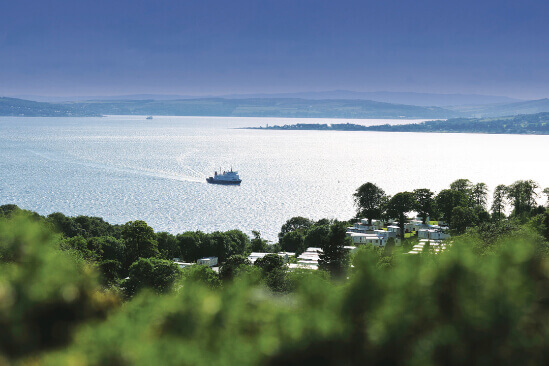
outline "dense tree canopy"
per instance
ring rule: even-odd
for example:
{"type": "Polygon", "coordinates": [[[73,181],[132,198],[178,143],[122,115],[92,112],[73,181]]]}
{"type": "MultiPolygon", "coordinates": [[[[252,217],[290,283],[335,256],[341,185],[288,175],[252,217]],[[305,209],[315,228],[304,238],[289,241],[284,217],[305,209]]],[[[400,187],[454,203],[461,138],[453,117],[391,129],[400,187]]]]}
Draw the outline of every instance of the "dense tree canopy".
{"type": "Polygon", "coordinates": [[[22,211],[17,205],[13,204],[6,204],[0,206],[0,217],[8,218],[13,216],[14,214],[19,213],[22,211]]]}
{"type": "Polygon", "coordinates": [[[287,234],[291,232],[298,231],[303,233],[315,223],[313,221],[307,218],[298,216],[299,217],[294,217],[286,221],[286,223],[282,225],[281,230],[279,234],[279,239],[281,239],[287,234]]]}
{"type": "Polygon", "coordinates": [[[367,218],[370,226],[373,219],[379,219],[382,215],[384,208],[384,204],[387,199],[384,190],[373,183],[367,182],[359,187],[354,194],[355,205],[357,206],[357,217],[362,217],[367,218]]]}
{"type": "Polygon", "coordinates": [[[266,273],[270,273],[274,271],[279,269],[283,269],[284,263],[282,257],[277,254],[266,254],[263,258],[259,258],[255,261],[254,265],[262,269],[266,273]]]}
{"type": "Polygon", "coordinates": [[[181,252],[178,243],[177,238],[173,235],[167,232],[160,232],[156,234],[156,238],[160,255],[164,259],[170,260],[174,258],[181,257],[181,252]]]}
{"type": "MultiPolygon", "coordinates": [[[[251,265],[246,256],[251,244],[241,231],[205,233],[157,234],[142,221],[125,224],[122,236],[105,235],[101,221],[54,216],[67,227],[52,225],[53,220],[15,207],[0,206],[0,364],[90,365],[215,364],[269,365],[338,364],[451,365],[474,364],[545,364],[549,356],[549,303],[545,300],[549,283],[549,210],[536,204],[536,187],[530,181],[518,181],[518,203],[510,220],[503,215],[506,187],[495,187],[501,199],[492,220],[481,204],[457,189],[444,190],[436,197],[443,205],[443,215],[449,216],[453,237],[445,248],[411,255],[407,244],[390,250],[363,246],[353,256],[353,267],[347,266],[344,247],[348,242],[345,224],[324,222],[287,232],[281,239],[299,236],[302,243],[321,243],[320,270],[288,270],[279,256],[271,254],[251,265]],[[160,259],[179,251],[184,256],[204,256],[220,253],[228,258],[221,265],[220,276],[209,267],[194,265],[182,270],[171,261],[160,259]],[[136,259],[127,270],[119,266],[144,243],[156,242],[160,250],[154,257],[136,259]]],[[[409,192],[400,192],[393,197],[388,210],[400,219],[417,197],[409,192]]]]}
{"type": "Polygon", "coordinates": [[[129,267],[129,277],[123,284],[125,291],[128,296],[133,296],[141,289],[146,288],[150,288],[159,293],[162,293],[168,291],[175,281],[181,277],[181,271],[178,265],[171,261],[155,258],[140,258],[129,267]]]}
{"type": "Polygon", "coordinates": [[[450,227],[452,227],[456,234],[460,234],[464,233],[467,228],[472,226],[478,222],[478,217],[473,209],[469,207],[464,207],[458,206],[453,209],[451,218],[450,227]]]}
{"type": "Polygon", "coordinates": [[[306,247],[305,246],[304,238],[302,233],[298,231],[287,232],[280,240],[279,243],[283,251],[291,252],[295,252],[296,254],[300,254],[305,251],[306,247]]]}
{"type": "Polygon", "coordinates": [[[425,224],[428,216],[432,216],[435,211],[435,207],[434,192],[428,189],[415,189],[413,192],[415,202],[414,205],[414,209],[417,211],[418,215],[422,217],[423,224],[425,224]]]}
{"type": "Polygon", "coordinates": [[[199,283],[213,289],[220,287],[221,284],[219,276],[214,270],[207,266],[198,264],[187,267],[182,270],[182,277],[190,283],[199,283]]]}
{"type": "Polygon", "coordinates": [[[141,258],[159,257],[158,245],[154,231],[154,230],[143,221],[136,220],[138,221],[131,221],[125,224],[122,230],[122,235],[126,248],[126,258],[128,266],[141,258]]]}
{"type": "Polygon", "coordinates": [[[54,229],[67,237],[81,236],[85,238],[105,236],[110,236],[120,238],[122,228],[118,225],[112,225],[104,221],[103,218],[86,216],[68,217],[61,213],[57,212],[48,215],[47,220],[49,222],[53,225],[54,229]]]}
{"type": "Polygon", "coordinates": [[[0,219],[0,363],[9,364],[9,358],[17,359],[36,355],[40,351],[47,351],[65,346],[71,342],[75,329],[86,321],[104,319],[109,310],[117,307],[120,300],[112,293],[104,292],[97,281],[95,274],[84,261],[77,259],[68,252],[59,250],[58,238],[44,225],[25,218],[15,217],[9,220],[0,219]]]}
{"type": "Polygon", "coordinates": [[[182,258],[186,261],[190,262],[194,262],[200,258],[208,256],[207,253],[210,252],[209,243],[207,240],[207,235],[202,232],[198,231],[196,232],[186,232],[181,234],[177,234],[176,237],[182,258]]]}
{"type": "Polygon", "coordinates": [[[436,202],[437,208],[443,219],[447,222],[451,222],[453,209],[456,207],[468,207],[468,199],[465,193],[462,192],[462,191],[450,189],[445,189],[438,194],[436,198],[436,202]]]}
{"type": "Polygon", "coordinates": [[[230,230],[232,231],[222,232],[217,231],[209,234],[198,231],[194,232],[187,232],[176,235],[177,244],[183,260],[189,262],[195,262],[201,258],[214,256],[219,258],[219,261],[222,262],[231,255],[240,254],[244,254],[251,250],[250,241],[246,234],[238,230],[230,230]]]}
{"type": "Polygon", "coordinates": [[[505,185],[498,185],[495,189],[493,194],[493,198],[491,207],[492,213],[492,218],[497,221],[505,217],[506,200],[506,196],[507,188],[505,185]]]}
{"type": "Polygon", "coordinates": [[[230,230],[222,233],[229,238],[230,242],[230,249],[227,255],[219,255],[219,257],[223,257],[225,258],[231,255],[236,254],[243,254],[249,252],[250,248],[250,239],[245,233],[240,230],[230,230]]]}
{"type": "Polygon", "coordinates": [[[472,182],[468,179],[458,179],[456,180],[450,184],[450,189],[453,190],[460,192],[466,195],[467,196],[470,194],[472,186],[472,182]]]}
{"type": "Polygon", "coordinates": [[[487,207],[486,206],[487,201],[488,189],[487,185],[484,183],[477,183],[472,186],[471,191],[471,199],[474,206],[479,206],[483,208],[487,207]]]}
{"type": "Polygon", "coordinates": [[[512,202],[514,208],[512,215],[524,219],[525,215],[529,215],[536,204],[536,198],[538,195],[536,191],[539,187],[537,183],[532,180],[519,180],[508,186],[506,191],[508,199],[512,202]]]}
{"type": "Polygon", "coordinates": [[[269,248],[268,247],[267,240],[262,239],[259,231],[252,231],[253,238],[251,240],[251,251],[254,252],[267,252],[269,248]]]}
{"type": "Polygon", "coordinates": [[[315,225],[309,229],[304,239],[304,248],[313,247],[323,247],[328,239],[330,231],[330,225],[315,225]]]}
{"type": "Polygon", "coordinates": [[[346,226],[342,223],[336,222],[330,226],[327,240],[322,242],[322,252],[319,256],[319,268],[328,272],[335,277],[342,277],[346,272],[348,264],[348,253],[344,247],[353,244],[350,238],[346,236],[346,226]]]}
{"type": "Polygon", "coordinates": [[[398,219],[399,223],[400,231],[400,238],[404,240],[405,235],[405,230],[406,214],[414,209],[415,200],[413,193],[409,192],[401,192],[394,195],[389,201],[387,207],[387,212],[389,216],[398,219]]]}
{"type": "Polygon", "coordinates": [[[251,262],[245,256],[241,255],[233,255],[228,258],[223,264],[220,268],[219,276],[223,280],[231,280],[236,277],[240,270],[244,267],[251,265],[251,262]]]}
{"type": "MultiPolygon", "coordinates": [[[[327,280],[323,271],[271,272],[280,274],[279,284],[290,284],[291,296],[279,295],[268,284],[237,276],[234,281],[216,285],[215,272],[206,267],[194,266],[183,271],[185,279],[176,286],[168,285],[163,281],[173,273],[165,260],[141,258],[132,268],[130,280],[149,272],[154,279],[155,265],[168,270],[147,286],[165,292],[161,297],[150,291],[135,295],[121,307],[117,295],[100,287],[86,263],[57,248],[58,238],[38,223],[0,221],[0,326],[0,357],[4,363],[61,365],[75,363],[98,364],[190,364],[205,365],[231,363],[246,365],[304,365],[321,361],[328,364],[468,364],[543,364],[549,355],[549,330],[543,326],[549,319],[549,306],[544,300],[549,279],[546,268],[548,242],[534,229],[542,222],[525,224],[506,220],[485,224],[477,231],[469,230],[463,239],[456,237],[448,250],[435,255],[431,250],[416,256],[393,253],[392,257],[372,248],[361,248],[353,258],[353,268],[341,282],[327,280]]],[[[249,265],[241,259],[230,264],[249,265]]]]}

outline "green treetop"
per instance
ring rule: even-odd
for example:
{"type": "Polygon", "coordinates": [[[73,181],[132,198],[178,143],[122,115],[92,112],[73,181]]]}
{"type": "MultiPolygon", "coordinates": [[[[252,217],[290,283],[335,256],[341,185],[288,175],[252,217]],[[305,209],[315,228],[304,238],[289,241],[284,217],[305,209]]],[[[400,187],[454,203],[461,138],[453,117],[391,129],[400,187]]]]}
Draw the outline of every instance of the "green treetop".
{"type": "Polygon", "coordinates": [[[387,199],[384,190],[373,183],[367,182],[359,187],[354,194],[355,204],[357,207],[357,217],[364,217],[368,219],[368,224],[371,225],[372,220],[379,218],[382,216],[384,205],[387,199]]]}
{"type": "Polygon", "coordinates": [[[423,225],[426,223],[427,216],[432,216],[434,212],[435,206],[434,194],[431,190],[423,188],[425,189],[415,189],[413,192],[415,203],[414,208],[422,218],[423,225]]]}
{"type": "Polygon", "coordinates": [[[471,199],[474,206],[479,206],[483,208],[487,207],[486,206],[487,201],[488,189],[487,185],[484,183],[478,183],[474,185],[473,185],[471,189],[471,199]]]}
{"type": "Polygon", "coordinates": [[[400,192],[391,197],[387,206],[387,213],[390,217],[399,219],[400,234],[401,240],[404,240],[404,227],[406,219],[406,214],[414,209],[414,202],[415,204],[414,195],[410,192],[400,192]]]}
{"type": "Polygon", "coordinates": [[[502,184],[496,187],[493,194],[492,207],[491,205],[492,214],[492,218],[497,221],[505,217],[505,210],[507,197],[506,196],[507,187],[502,184]]]}
{"type": "Polygon", "coordinates": [[[143,258],[158,257],[159,255],[158,246],[154,230],[143,221],[138,220],[136,221],[130,221],[123,226],[122,235],[126,248],[126,256],[128,267],[139,258],[143,258]]]}
{"type": "Polygon", "coordinates": [[[348,258],[346,249],[344,247],[351,244],[351,239],[346,236],[346,226],[342,223],[336,222],[330,226],[329,234],[327,240],[323,242],[323,246],[321,247],[323,251],[319,256],[319,269],[329,271],[333,277],[340,277],[344,275],[348,264],[348,258]]]}

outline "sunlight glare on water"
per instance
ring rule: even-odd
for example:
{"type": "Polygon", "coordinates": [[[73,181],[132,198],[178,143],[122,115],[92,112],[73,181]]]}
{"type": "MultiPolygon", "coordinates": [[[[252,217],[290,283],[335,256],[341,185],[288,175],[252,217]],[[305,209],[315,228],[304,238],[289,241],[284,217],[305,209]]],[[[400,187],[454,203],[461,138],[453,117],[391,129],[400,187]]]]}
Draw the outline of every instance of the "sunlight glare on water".
{"type": "Polygon", "coordinates": [[[61,212],[65,214],[99,216],[112,223],[124,223],[130,220],[144,220],[156,230],[178,233],[190,230],[207,231],[240,229],[248,233],[257,229],[266,238],[274,240],[282,224],[293,216],[305,216],[313,219],[328,218],[350,219],[355,213],[352,195],[358,186],[369,181],[376,183],[389,194],[417,188],[444,189],[455,179],[467,178],[475,182],[486,182],[491,190],[498,184],[509,184],[518,179],[533,179],[543,187],[549,186],[549,174],[544,161],[549,152],[549,136],[456,134],[387,133],[375,132],[241,130],[234,127],[304,123],[351,123],[364,124],[409,123],[402,120],[357,120],[191,117],[155,117],[152,121],[140,116],[110,116],[102,118],[0,118],[0,204],[14,203],[23,208],[46,214],[61,212]],[[216,170],[228,170],[232,167],[240,172],[241,186],[208,185],[204,180],[216,170]]]}

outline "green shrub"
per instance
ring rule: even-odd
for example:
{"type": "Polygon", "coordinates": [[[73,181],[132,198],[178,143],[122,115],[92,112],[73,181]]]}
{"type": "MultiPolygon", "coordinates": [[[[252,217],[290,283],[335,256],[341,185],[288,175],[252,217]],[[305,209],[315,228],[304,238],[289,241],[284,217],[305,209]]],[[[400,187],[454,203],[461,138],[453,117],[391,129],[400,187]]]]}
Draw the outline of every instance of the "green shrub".
{"type": "Polygon", "coordinates": [[[140,258],[129,267],[129,278],[122,283],[127,296],[133,296],[140,290],[144,288],[149,288],[158,293],[164,293],[170,290],[175,281],[181,277],[181,271],[178,265],[171,261],[155,258],[140,258]]]}
{"type": "Polygon", "coordinates": [[[89,320],[103,318],[109,309],[116,307],[118,300],[116,296],[101,291],[96,275],[84,261],[77,261],[67,253],[58,250],[58,238],[42,225],[22,217],[15,217],[8,220],[0,220],[0,364],[2,354],[11,358],[16,358],[33,355],[45,350],[66,346],[71,340],[72,334],[77,325],[89,320]]]}
{"type": "MultiPolygon", "coordinates": [[[[86,264],[57,249],[57,238],[37,224],[0,221],[0,301],[0,348],[5,360],[28,361],[49,365],[187,365],[301,365],[306,364],[339,365],[373,364],[442,365],[486,364],[513,365],[544,365],[549,357],[549,260],[545,250],[547,244],[539,233],[524,227],[489,241],[484,234],[472,231],[462,238],[455,238],[449,249],[439,254],[408,255],[394,251],[389,255],[373,247],[360,248],[353,257],[353,268],[345,281],[333,282],[325,271],[299,270],[285,274],[287,289],[279,292],[270,291],[261,280],[261,269],[247,264],[242,256],[230,259],[232,280],[215,287],[211,271],[197,266],[182,272],[186,280],[164,288],[162,296],[146,288],[104,319],[107,310],[114,307],[112,299],[100,292],[95,277],[86,264]]],[[[153,277],[156,258],[137,261],[145,269],[147,282],[153,277]]]]}
{"type": "Polygon", "coordinates": [[[210,288],[218,288],[221,284],[219,276],[216,272],[209,267],[204,265],[193,265],[183,269],[182,274],[183,279],[188,282],[201,284],[205,285],[210,288]]]}

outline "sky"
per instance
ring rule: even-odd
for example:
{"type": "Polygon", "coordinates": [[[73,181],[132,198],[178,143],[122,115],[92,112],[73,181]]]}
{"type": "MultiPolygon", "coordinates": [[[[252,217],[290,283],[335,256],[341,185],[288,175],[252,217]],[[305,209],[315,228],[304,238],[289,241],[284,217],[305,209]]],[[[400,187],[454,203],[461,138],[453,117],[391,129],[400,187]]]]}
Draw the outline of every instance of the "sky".
{"type": "Polygon", "coordinates": [[[0,3],[0,97],[26,94],[53,96],[155,94],[208,95],[338,90],[371,91],[398,91],[500,95],[524,99],[549,98],[549,0],[515,0],[414,0],[336,0],[71,0],[5,0],[0,3]]]}

